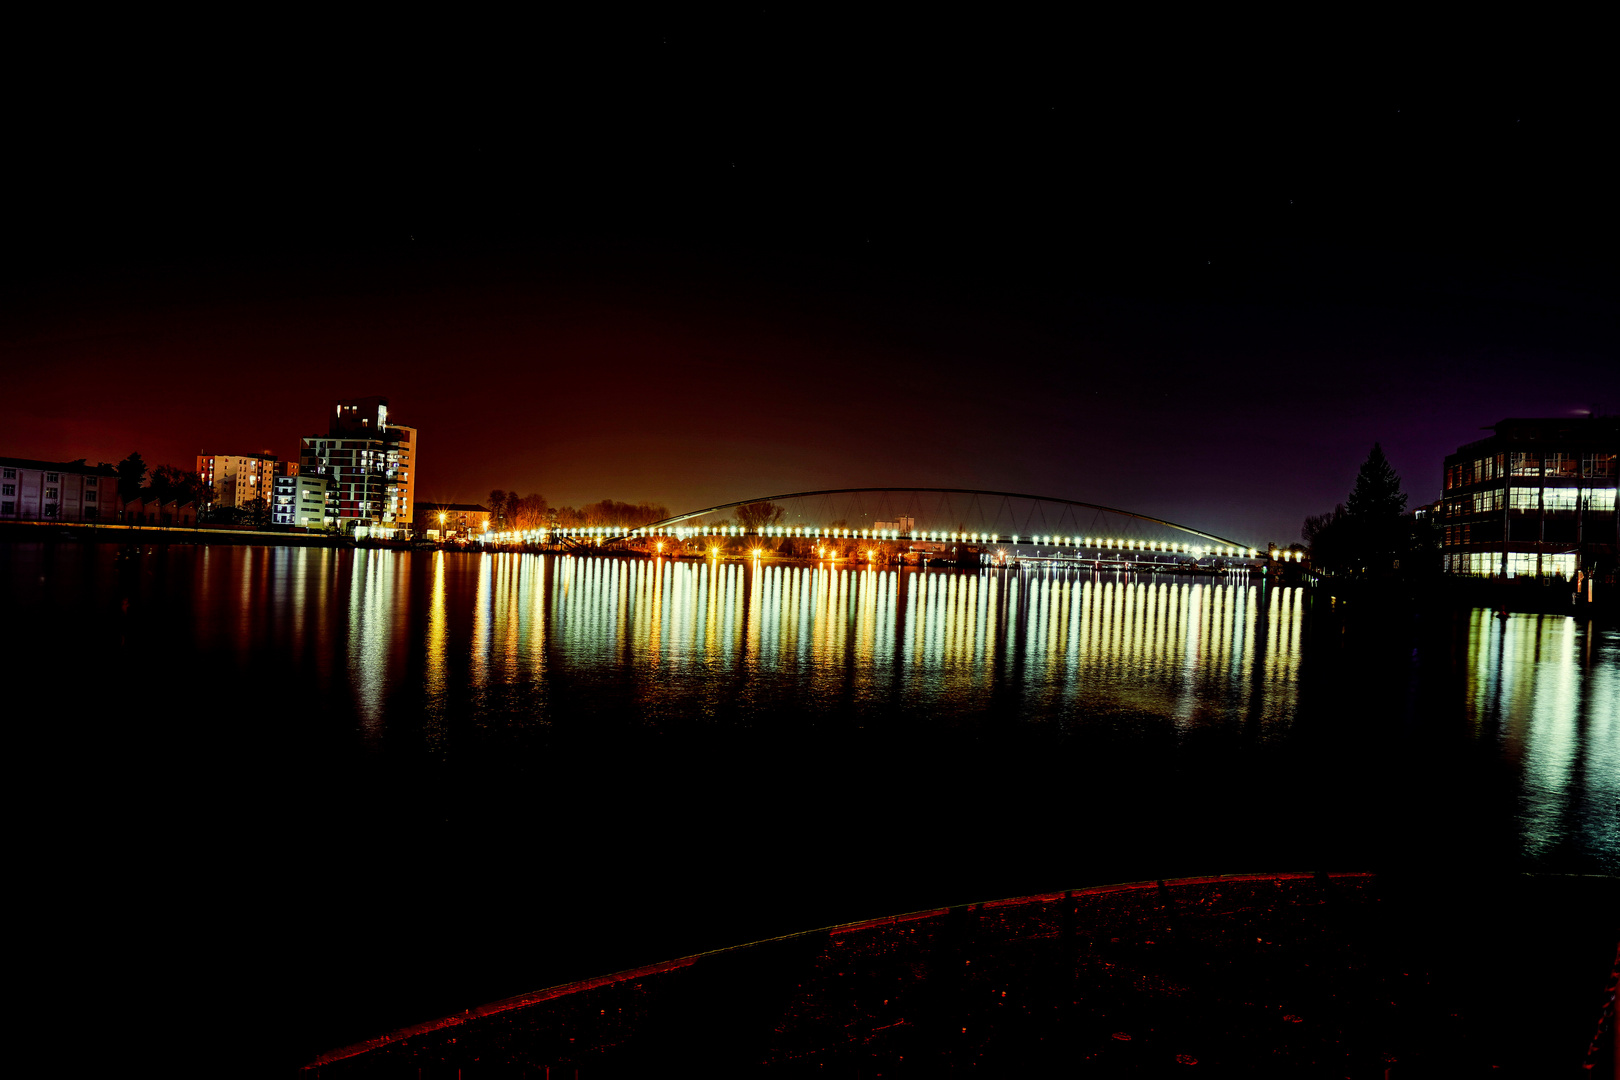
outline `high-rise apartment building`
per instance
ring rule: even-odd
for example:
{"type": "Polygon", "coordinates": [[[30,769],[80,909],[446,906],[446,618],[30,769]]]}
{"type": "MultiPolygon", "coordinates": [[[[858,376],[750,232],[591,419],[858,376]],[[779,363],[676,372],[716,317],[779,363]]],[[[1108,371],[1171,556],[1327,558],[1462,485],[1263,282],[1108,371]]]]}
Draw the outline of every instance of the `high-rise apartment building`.
{"type": "Polygon", "coordinates": [[[204,483],[211,486],[214,494],[213,502],[202,508],[206,512],[216,505],[242,509],[255,499],[263,498],[267,505],[271,503],[275,476],[298,475],[298,463],[280,461],[271,453],[243,455],[198,454],[196,472],[204,483]]]}
{"type": "Polygon", "coordinates": [[[328,432],[303,438],[300,462],[302,474],[326,479],[326,518],[347,533],[362,529],[374,535],[403,537],[411,531],[418,434],[416,429],[389,421],[387,398],[373,397],[334,400],[328,414],[328,432]]]}
{"type": "Polygon", "coordinates": [[[1491,426],[1494,435],[1465,445],[1445,458],[1441,512],[1443,566],[1447,573],[1497,577],[1572,577],[1576,570],[1606,574],[1614,571],[1620,544],[1616,510],[1617,460],[1620,456],[1620,419],[1596,418],[1508,419],[1491,426]]]}

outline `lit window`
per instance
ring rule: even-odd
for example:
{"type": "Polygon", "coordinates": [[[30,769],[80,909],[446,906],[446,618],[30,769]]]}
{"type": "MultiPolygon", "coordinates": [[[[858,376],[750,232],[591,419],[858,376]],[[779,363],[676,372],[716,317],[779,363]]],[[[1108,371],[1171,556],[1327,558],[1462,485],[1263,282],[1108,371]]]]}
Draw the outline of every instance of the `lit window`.
{"type": "Polygon", "coordinates": [[[1573,510],[1577,508],[1577,490],[1573,488],[1555,488],[1549,487],[1544,490],[1544,507],[1548,510],[1573,510]]]}

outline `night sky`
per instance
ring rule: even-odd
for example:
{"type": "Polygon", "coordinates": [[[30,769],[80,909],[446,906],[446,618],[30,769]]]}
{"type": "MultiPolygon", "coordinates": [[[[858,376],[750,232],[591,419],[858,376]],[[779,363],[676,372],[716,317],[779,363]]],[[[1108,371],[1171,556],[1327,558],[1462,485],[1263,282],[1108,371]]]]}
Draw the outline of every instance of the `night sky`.
{"type": "Polygon", "coordinates": [[[394,419],[421,429],[420,501],[480,501],[492,487],[542,493],[555,505],[648,498],[676,511],[773,492],[861,485],[966,486],[1047,494],[1124,507],[1258,544],[1297,540],[1301,518],[1341,502],[1372,442],[1381,441],[1415,504],[1438,497],[1442,456],[1501,418],[1620,411],[1613,333],[1613,91],[1582,28],[1245,25],[1132,26],[1081,21],[879,22],[769,7],[698,22],[251,25],[48,27],[27,38],[6,134],[13,192],[6,241],[0,455],[192,465],[196,452],[295,454],[334,397],[385,394],[394,419]]]}

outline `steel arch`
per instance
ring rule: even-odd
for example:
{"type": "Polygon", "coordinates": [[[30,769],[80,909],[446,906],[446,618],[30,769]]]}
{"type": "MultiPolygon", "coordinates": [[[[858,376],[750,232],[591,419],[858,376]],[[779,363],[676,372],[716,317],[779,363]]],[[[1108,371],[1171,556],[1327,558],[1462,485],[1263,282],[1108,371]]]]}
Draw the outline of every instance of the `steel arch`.
{"type": "Polygon", "coordinates": [[[610,541],[629,538],[642,531],[674,525],[687,520],[753,503],[806,498],[825,495],[902,492],[956,494],[1023,499],[1073,506],[1116,514],[1167,527],[1220,544],[1246,550],[1252,546],[1231,539],[1166,520],[1117,508],[1076,500],[1020,493],[974,489],[916,487],[857,487],[853,488],[818,490],[753,497],[692,511],[647,524],[605,539],[610,541]]]}

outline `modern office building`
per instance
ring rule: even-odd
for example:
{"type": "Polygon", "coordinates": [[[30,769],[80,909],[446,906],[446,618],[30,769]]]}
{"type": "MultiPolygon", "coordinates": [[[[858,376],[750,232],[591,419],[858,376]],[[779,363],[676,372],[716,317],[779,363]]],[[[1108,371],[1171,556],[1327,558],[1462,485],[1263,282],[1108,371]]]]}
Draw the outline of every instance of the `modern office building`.
{"type": "Polygon", "coordinates": [[[1617,457],[1620,453],[1620,419],[1609,417],[1508,419],[1486,428],[1494,434],[1463,446],[1445,458],[1441,515],[1443,567],[1447,573],[1491,577],[1571,577],[1578,569],[1605,576],[1614,572],[1620,544],[1616,511],[1617,457]]]}
{"type": "Polygon", "coordinates": [[[119,515],[116,469],[109,465],[90,466],[83,460],[66,463],[7,457],[0,457],[0,520],[52,520],[74,522],[98,521],[115,522],[119,515]]]}
{"type": "Polygon", "coordinates": [[[326,498],[327,482],[324,477],[312,475],[281,475],[274,478],[271,506],[271,520],[273,524],[318,529],[335,523],[327,518],[326,498]]]}
{"type": "Polygon", "coordinates": [[[301,474],[325,479],[327,485],[325,517],[344,531],[401,538],[411,532],[418,435],[416,429],[389,422],[387,398],[375,397],[334,400],[328,413],[328,432],[303,438],[300,459],[301,474]]]}
{"type": "Polygon", "coordinates": [[[203,508],[204,514],[218,506],[242,509],[255,499],[262,498],[270,504],[275,476],[297,475],[298,463],[279,461],[273,454],[267,453],[240,455],[198,454],[196,472],[204,483],[213,487],[214,501],[203,508]]]}

